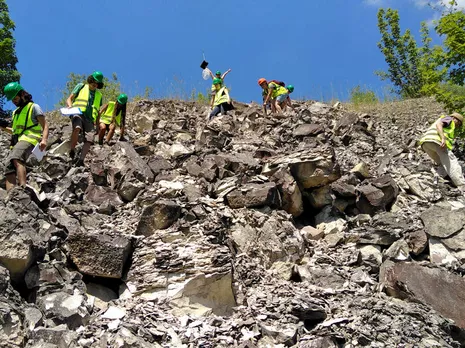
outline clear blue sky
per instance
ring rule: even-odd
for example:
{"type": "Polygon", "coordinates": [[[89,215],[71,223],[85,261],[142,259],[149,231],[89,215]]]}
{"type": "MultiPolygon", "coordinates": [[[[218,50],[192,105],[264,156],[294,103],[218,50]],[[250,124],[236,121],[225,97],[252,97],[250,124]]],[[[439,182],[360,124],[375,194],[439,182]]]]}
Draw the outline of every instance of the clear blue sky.
{"type": "Polygon", "coordinates": [[[145,86],[152,86],[157,97],[189,93],[194,88],[205,92],[211,82],[202,80],[200,66],[203,50],[212,70],[233,69],[226,79],[234,99],[246,102],[260,99],[260,89],[256,82],[259,77],[282,80],[295,86],[294,98],[303,97],[316,100],[336,98],[346,99],[349,90],[359,83],[380,93],[387,82],[381,82],[373,71],[386,69],[383,57],[375,44],[380,40],[376,16],[378,8],[388,6],[399,9],[402,29],[410,28],[417,36],[421,21],[431,19],[434,14],[429,8],[417,6],[423,0],[295,0],[291,1],[265,0],[230,1],[208,0],[81,0],[77,1],[55,0],[7,0],[11,16],[16,24],[15,38],[19,63],[17,67],[22,75],[21,83],[44,109],[51,110],[60,98],[60,93],[70,72],[88,74],[99,69],[107,76],[116,73],[129,97],[142,93],[145,86]]]}

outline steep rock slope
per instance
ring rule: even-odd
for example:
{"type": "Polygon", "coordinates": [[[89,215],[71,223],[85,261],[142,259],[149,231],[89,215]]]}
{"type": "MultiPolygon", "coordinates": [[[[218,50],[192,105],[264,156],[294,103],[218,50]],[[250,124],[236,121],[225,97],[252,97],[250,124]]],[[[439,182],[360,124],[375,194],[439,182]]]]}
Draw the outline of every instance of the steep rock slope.
{"type": "MultiPolygon", "coordinates": [[[[362,112],[353,112],[341,105],[333,106],[312,102],[297,103],[296,111],[282,118],[265,117],[257,105],[238,104],[232,115],[221,117],[206,125],[206,108],[194,103],[175,101],[141,101],[129,106],[130,141],[93,147],[84,167],[72,167],[66,154],[69,126],[54,126],[50,154],[39,164],[30,161],[29,189],[0,190],[0,265],[1,340],[8,347],[287,347],[458,347],[464,345],[465,316],[463,296],[464,228],[465,198],[442,178],[435,178],[429,159],[415,148],[415,139],[441,112],[439,105],[428,99],[382,105],[362,112]]],[[[1,135],[2,153],[5,157],[8,139],[1,135]]]]}

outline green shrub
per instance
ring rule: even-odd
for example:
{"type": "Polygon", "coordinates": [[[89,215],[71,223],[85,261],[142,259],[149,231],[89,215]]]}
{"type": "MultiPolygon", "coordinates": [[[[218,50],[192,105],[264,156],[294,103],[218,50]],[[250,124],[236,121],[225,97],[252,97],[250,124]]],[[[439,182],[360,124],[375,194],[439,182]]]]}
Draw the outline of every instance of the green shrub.
{"type": "Polygon", "coordinates": [[[363,89],[359,86],[355,86],[350,92],[350,102],[354,104],[354,105],[367,104],[373,104],[378,102],[379,100],[374,91],[366,89],[362,90],[363,89]]]}

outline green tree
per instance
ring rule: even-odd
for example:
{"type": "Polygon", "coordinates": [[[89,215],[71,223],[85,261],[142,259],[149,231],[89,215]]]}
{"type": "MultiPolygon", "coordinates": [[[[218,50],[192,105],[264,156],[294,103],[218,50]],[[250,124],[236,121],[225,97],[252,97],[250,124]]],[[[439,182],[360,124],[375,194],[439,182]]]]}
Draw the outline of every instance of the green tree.
{"type": "Polygon", "coordinates": [[[430,46],[431,41],[427,27],[423,22],[421,30],[423,47],[418,47],[416,42],[408,28],[403,35],[400,28],[398,11],[389,8],[386,10],[381,8],[378,12],[378,25],[381,35],[381,41],[377,44],[384,56],[388,67],[388,72],[379,71],[375,73],[383,80],[390,80],[394,86],[394,91],[403,97],[414,98],[426,95],[430,95],[433,92],[425,86],[441,79],[441,75],[435,73],[438,64],[432,55],[433,50],[430,46]]]}
{"type": "MultiPolygon", "coordinates": [[[[116,73],[112,73],[111,80],[104,76],[104,87],[100,91],[102,94],[104,104],[110,101],[115,101],[118,96],[121,92],[121,86],[116,73]]],[[[86,83],[88,75],[73,73],[69,73],[65,88],[62,91],[62,97],[56,106],[61,107],[66,106],[66,101],[69,96],[74,88],[78,83],[86,83]]]]}
{"type": "Polygon", "coordinates": [[[13,37],[13,32],[15,28],[14,22],[10,19],[9,14],[8,7],[5,0],[0,0],[0,74],[0,114],[4,114],[3,107],[5,101],[5,97],[3,91],[3,87],[8,83],[14,81],[19,81],[20,75],[16,68],[16,65],[18,61],[15,50],[15,41],[13,37]]]}

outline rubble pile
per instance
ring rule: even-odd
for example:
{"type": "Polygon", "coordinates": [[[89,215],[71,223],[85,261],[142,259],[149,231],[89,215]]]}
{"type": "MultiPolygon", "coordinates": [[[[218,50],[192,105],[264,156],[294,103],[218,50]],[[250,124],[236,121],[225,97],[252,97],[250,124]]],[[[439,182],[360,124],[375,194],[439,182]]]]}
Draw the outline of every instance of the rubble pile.
{"type": "MultiPolygon", "coordinates": [[[[28,162],[28,188],[0,189],[0,338],[4,347],[48,348],[59,347],[362,347],[465,347],[465,279],[465,198],[444,179],[436,177],[426,156],[415,149],[415,139],[442,111],[430,98],[391,104],[368,112],[351,111],[341,104],[332,106],[317,102],[300,102],[284,117],[265,116],[258,105],[238,103],[231,115],[217,117],[207,124],[207,107],[192,102],[143,100],[129,105],[128,127],[130,140],[92,147],[83,167],[72,166],[67,150],[70,126],[52,126],[48,154],[40,164],[32,157],[28,162]]],[[[8,150],[8,137],[0,135],[0,150],[4,159],[8,150]]]]}

